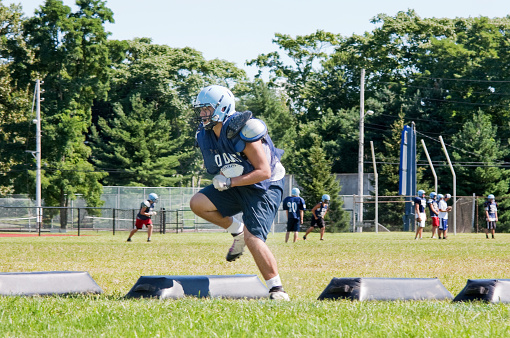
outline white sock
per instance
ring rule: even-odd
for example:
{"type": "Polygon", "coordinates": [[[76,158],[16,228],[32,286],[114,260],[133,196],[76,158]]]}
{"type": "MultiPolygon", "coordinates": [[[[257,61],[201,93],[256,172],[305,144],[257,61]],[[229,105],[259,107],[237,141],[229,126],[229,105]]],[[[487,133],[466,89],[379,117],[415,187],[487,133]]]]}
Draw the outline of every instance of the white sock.
{"type": "Polygon", "coordinates": [[[282,283],[280,278],[279,275],[276,276],[268,280],[266,280],[266,285],[267,285],[269,289],[274,288],[272,287],[282,286],[282,283]]]}
{"type": "Polygon", "coordinates": [[[239,221],[235,218],[233,218],[233,222],[232,223],[227,229],[231,234],[237,234],[241,233],[244,229],[244,223],[243,223],[239,221]]]}

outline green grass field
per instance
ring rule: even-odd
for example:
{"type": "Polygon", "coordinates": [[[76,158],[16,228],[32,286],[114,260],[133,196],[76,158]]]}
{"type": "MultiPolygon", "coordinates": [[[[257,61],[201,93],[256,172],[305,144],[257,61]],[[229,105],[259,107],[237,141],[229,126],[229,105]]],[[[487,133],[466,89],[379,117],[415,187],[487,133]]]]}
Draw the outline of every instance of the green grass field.
{"type": "Polygon", "coordinates": [[[496,240],[486,240],[483,234],[468,234],[450,235],[448,240],[425,239],[415,242],[413,233],[386,233],[326,234],[324,242],[318,241],[318,234],[311,234],[306,242],[284,243],[284,234],[269,235],[268,244],[276,256],[284,285],[291,298],[291,302],[276,302],[268,300],[231,300],[187,298],[178,300],[123,299],[141,275],[202,275],[259,274],[251,255],[247,252],[240,260],[229,264],[224,258],[232,238],[226,233],[155,234],[151,243],[146,243],[146,233],[136,233],[132,243],[126,243],[127,234],[93,233],[85,237],[20,237],[0,238],[0,272],[55,271],[88,271],[105,293],[97,296],[45,297],[0,297],[0,337],[104,336],[109,337],[212,337],[353,336],[396,337],[510,337],[510,305],[478,303],[454,303],[447,301],[403,301],[393,302],[319,301],[315,300],[333,277],[375,277],[438,278],[454,296],[465,286],[467,279],[492,278],[510,278],[510,234],[497,234],[496,240]]]}

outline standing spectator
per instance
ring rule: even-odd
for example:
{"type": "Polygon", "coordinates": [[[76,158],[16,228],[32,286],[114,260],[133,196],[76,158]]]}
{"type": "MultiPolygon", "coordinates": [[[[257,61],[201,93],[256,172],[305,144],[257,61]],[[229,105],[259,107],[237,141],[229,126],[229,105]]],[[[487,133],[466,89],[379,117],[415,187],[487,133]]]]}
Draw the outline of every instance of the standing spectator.
{"type": "MultiPolygon", "coordinates": [[[[438,194],[437,197],[439,201],[438,205],[439,215],[439,239],[441,239],[441,235],[443,235],[442,239],[447,239],[448,221],[448,213],[452,208],[448,206],[446,202],[449,198],[448,197],[444,197],[442,194],[438,194]]],[[[446,195],[449,196],[449,194],[446,195]]]]}
{"type": "Polygon", "coordinates": [[[415,240],[418,239],[422,239],[423,228],[425,227],[426,215],[425,210],[426,204],[425,191],[423,190],[419,190],[417,194],[419,195],[414,199],[414,204],[416,223],[416,229],[415,240]]]}
{"type": "Polygon", "coordinates": [[[309,228],[306,232],[302,239],[307,240],[307,235],[311,232],[317,227],[320,229],[320,240],[324,240],[325,227],[325,223],[324,218],[328,210],[329,206],[330,196],[326,194],[324,194],[321,199],[321,202],[314,206],[311,211],[313,216],[312,219],[311,224],[309,228]]]}
{"type": "Polygon", "coordinates": [[[484,204],[485,214],[486,215],[487,227],[485,231],[487,240],[489,238],[488,236],[488,232],[490,231],[492,235],[492,239],[494,239],[495,232],[496,228],[496,223],[498,220],[497,208],[498,206],[496,202],[495,201],[495,195],[492,194],[488,195],[487,200],[484,204]]]}
{"type": "Polygon", "coordinates": [[[304,210],[306,210],[306,207],[304,199],[300,197],[300,190],[297,188],[293,188],[291,192],[291,196],[286,197],[283,202],[283,209],[286,210],[287,220],[287,230],[285,240],[286,244],[292,231],[294,234],[294,242],[297,242],[299,228],[303,223],[303,218],[304,210]]]}
{"type": "Polygon", "coordinates": [[[151,237],[153,229],[153,225],[152,222],[151,217],[156,215],[156,212],[154,211],[154,207],[158,200],[158,196],[154,193],[150,193],[148,198],[149,199],[141,203],[141,206],[139,212],[136,217],[136,222],[135,224],[136,228],[131,231],[129,236],[126,242],[132,242],[131,238],[138,230],[143,228],[144,224],[148,229],[148,237],[147,242],[151,242],[151,237]]]}
{"type": "Polygon", "coordinates": [[[434,192],[431,192],[429,196],[430,197],[427,203],[429,210],[432,222],[432,238],[434,239],[436,235],[439,225],[439,214],[438,205],[436,199],[436,195],[438,195],[434,192]]]}

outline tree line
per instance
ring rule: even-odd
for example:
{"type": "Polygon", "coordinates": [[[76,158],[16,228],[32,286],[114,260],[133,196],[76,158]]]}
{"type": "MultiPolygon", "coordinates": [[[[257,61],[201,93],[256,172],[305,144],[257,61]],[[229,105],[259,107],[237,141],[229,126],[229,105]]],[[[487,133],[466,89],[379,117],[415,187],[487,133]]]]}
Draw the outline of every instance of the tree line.
{"type": "MultiPolygon", "coordinates": [[[[451,175],[437,138],[442,135],[451,153],[457,175],[457,194],[485,196],[492,193],[500,199],[500,223],[510,230],[509,193],[510,77],[510,18],[421,18],[413,9],[393,15],[379,14],[372,21],[378,27],[361,35],[344,36],[319,30],[303,36],[276,34],[273,41],[280,51],[261,55],[246,63],[259,68],[259,75],[252,80],[232,62],[216,59],[207,61],[199,50],[154,44],[149,37],[123,41],[108,39],[105,23],[114,23],[114,14],[102,0],[76,0],[77,10],[73,11],[60,0],[46,0],[31,17],[24,15],[20,5],[6,6],[0,2],[0,195],[16,193],[35,194],[35,161],[26,150],[35,149],[35,129],[31,123],[35,79],[43,80],[42,126],[43,196],[46,205],[67,206],[78,192],[91,207],[100,205],[102,185],[152,186],[201,186],[210,180],[203,167],[201,156],[194,144],[191,103],[201,88],[209,84],[218,84],[230,87],[238,99],[238,110],[249,110],[266,122],[275,145],[286,151],[282,161],[288,173],[295,174],[306,201],[314,205],[325,192],[332,196],[331,222],[338,231],[346,227],[346,216],[336,195],[340,189],[332,174],[357,172],[360,78],[361,70],[366,68],[365,109],[376,113],[365,118],[365,144],[374,141],[378,166],[380,195],[397,196],[400,134],[404,125],[415,122],[419,138],[425,140],[439,177],[439,192],[452,192],[451,175]],[[262,72],[270,73],[268,82],[262,79],[262,72]]],[[[427,191],[433,191],[433,178],[422,150],[418,147],[418,186],[427,191]]],[[[402,204],[388,204],[379,217],[380,223],[401,228],[402,204]]],[[[372,172],[370,153],[366,148],[365,171],[372,172]]]]}

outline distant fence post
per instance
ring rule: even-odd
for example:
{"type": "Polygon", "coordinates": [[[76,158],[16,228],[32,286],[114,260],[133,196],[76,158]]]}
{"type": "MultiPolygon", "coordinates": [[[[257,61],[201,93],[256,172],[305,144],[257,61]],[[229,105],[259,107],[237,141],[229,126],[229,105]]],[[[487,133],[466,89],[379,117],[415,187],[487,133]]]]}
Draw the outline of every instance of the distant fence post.
{"type": "Polygon", "coordinates": [[[113,215],[113,235],[115,235],[115,221],[116,211],[115,213],[116,209],[114,208],[112,209],[113,215]]]}
{"type": "Polygon", "coordinates": [[[178,233],[179,227],[179,212],[180,211],[176,210],[176,233],[178,233]]]}
{"type": "Polygon", "coordinates": [[[161,223],[162,223],[160,227],[160,233],[165,234],[166,232],[166,213],[165,208],[161,208],[162,212],[161,213],[161,223]]]}
{"type": "Polygon", "coordinates": [[[78,208],[78,219],[77,223],[78,229],[78,236],[80,236],[80,228],[81,222],[80,224],[81,220],[80,222],[81,219],[80,214],[80,208],[78,208]]]}

